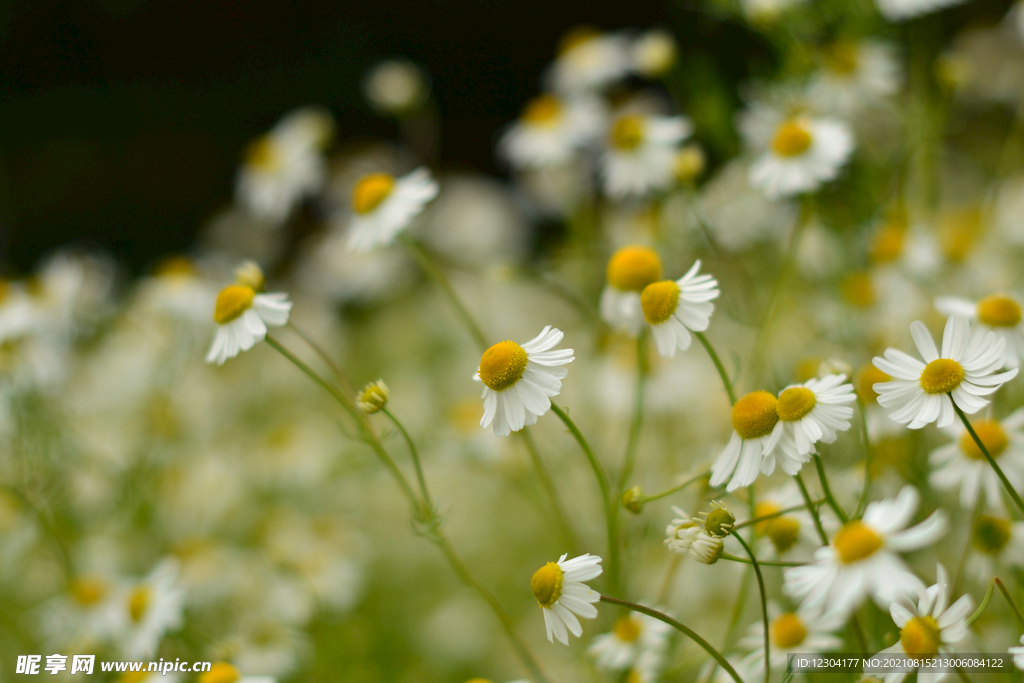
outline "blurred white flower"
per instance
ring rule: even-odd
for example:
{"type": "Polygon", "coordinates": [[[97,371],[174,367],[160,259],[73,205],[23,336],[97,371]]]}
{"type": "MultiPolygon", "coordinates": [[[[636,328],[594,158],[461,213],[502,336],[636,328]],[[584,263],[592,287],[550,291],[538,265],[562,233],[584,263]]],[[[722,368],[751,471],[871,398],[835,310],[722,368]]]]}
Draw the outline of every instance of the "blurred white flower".
{"type": "Polygon", "coordinates": [[[607,283],[602,293],[600,304],[602,319],[610,325],[633,336],[638,334],[644,321],[640,295],[647,286],[660,280],[662,275],[661,261],[657,253],[648,247],[637,245],[630,245],[617,250],[609,260],[606,271],[607,283]]]}
{"type": "Polygon", "coordinates": [[[875,0],[879,12],[888,20],[892,22],[899,22],[950,7],[961,4],[967,0],[875,0]]]}
{"type": "Polygon", "coordinates": [[[639,661],[644,652],[662,653],[667,643],[672,628],[660,620],[641,614],[627,613],[616,620],[610,632],[594,636],[587,652],[593,657],[598,668],[616,671],[633,666],[639,661]]]}
{"type": "MultiPolygon", "coordinates": [[[[835,620],[830,622],[819,618],[812,618],[797,612],[783,612],[776,606],[769,602],[770,669],[775,670],[785,669],[788,664],[790,653],[820,653],[840,650],[843,640],[831,632],[843,625],[835,620]]],[[[764,628],[763,621],[759,620],[748,629],[748,634],[737,642],[738,647],[748,651],[741,663],[744,671],[749,672],[751,679],[761,675],[765,667],[764,628]]]]}
{"type": "Polygon", "coordinates": [[[631,48],[631,57],[632,67],[635,72],[648,78],[657,78],[665,74],[675,63],[678,57],[678,50],[676,42],[671,33],[662,29],[651,29],[638,36],[633,40],[631,48]]]}
{"type": "Polygon", "coordinates": [[[183,624],[183,610],[186,593],[179,583],[179,562],[173,558],[165,558],[159,562],[149,575],[140,581],[125,586],[118,594],[116,601],[114,639],[119,645],[125,657],[131,659],[150,659],[154,656],[165,633],[175,630],[183,624]]]}
{"type": "Polygon", "coordinates": [[[834,119],[794,116],[778,123],[766,150],[752,163],[749,173],[750,184],[759,189],[772,199],[791,196],[816,190],[821,184],[833,180],[848,160],[854,147],[853,136],[846,124],[834,119]]]}
{"type": "Polygon", "coordinates": [[[884,101],[898,92],[901,84],[901,72],[895,49],[890,45],[876,41],[866,40],[858,42],[840,39],[827,46],[822,53],[822,67],[812,79],[808,87],[808,98],[824,111],[830,111],[842,116],[852,117],[866,108],[884,101]]]}
{"type": "Polygon", "coordinates": [[[382,114],[400,116],[413,112],[426,102],[431,88],[428,76],[419,66],[407,60],[399,58],[392,58],[377,62],[367,72],[363,81],[363,93],[372,107],[382,114]]]}
{"type": "Polygon", "coordinates": [[[350,250],[357,253],[366,253],[378,247],[390,244],[410,223],[438,193],[438,185],[426,168],[420,168],[398,179],[386,173],[376,173],[364,176],[356,184],[352,192],[351,203],[352,215],[349,222],[346,243],[350,250]]]}
{"type": "MultiPolygon", "coordinates": [[[[932,469],[929,479],[930,485],[941,490],[959,489],[960,506],[967,510],[973,510],[978,501],[979,492],[984,492],[987,504],[997,510],[1004,510],[1003,492],[1000,480],[994,469],[990,467],[974,440],[964,427],[957,422],[946,428],[947,433],[954,438],[953,442],[932,451],[929,457],[929,464],[932,469]]],[[[1001,420],[985,419],[971,422],[972,427],[990,454],[1016,489],[1024,484],[1024,407],[1001,420]]]]}
{"type": "Polygon", "coordinates": [[[625,113],[616,117],[611,124],[601,162],[605,193],[615,199],[644,195],[654,191],[667,189],[674,183],[676,155],[679,145],[693,131],[690,122],[683,116],[670,117],[647,115],[636,113],[625,113]]]}
{"type": "Polygon", "coordinates": [[[938,312],[948,316],[955,315],[977,321],[976,331],[992,331],[999,337],[1005,340],[1006,367],[1017,368],[1024,357],[1024,322],[1022,322],[1021,305],[1016,297],[1003,293],[994,293],[974,302],[967,299],[955,297],[938,297],[933,304],[938,312]]]}
{"type": "Polygon", "coordinates": [[[516,168],[537,168],[562,165],[570,162],[586,144],[598,136],[606,118],[603,105],[598,99],[584,96],[562,99],[550,94],[541,94],[528,103],[519,119],[506,131],[499,142],[499,152],[516,168]]]}
{"type": "Polygon", "coordinates": [[[554,91],[563,95],[574,95],[603,88],[627,76],[630,68],[630,45],[626,35],[604,33],[585,27],[570,30],[562,39],[560,53],[549,68],[546,79],[554,91]]]}

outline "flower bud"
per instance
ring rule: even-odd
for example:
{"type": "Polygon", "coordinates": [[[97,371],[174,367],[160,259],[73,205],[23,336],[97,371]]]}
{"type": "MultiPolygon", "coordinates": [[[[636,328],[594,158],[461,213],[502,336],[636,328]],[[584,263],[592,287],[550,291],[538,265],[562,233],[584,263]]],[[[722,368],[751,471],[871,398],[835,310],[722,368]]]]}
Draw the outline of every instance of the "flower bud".
{"type": "Polygon", "coordinates": [[[706,532],[698,534],[689,547],[689,552],[696,560],[705,564],[714,564],[719,558],[723,549],[723,542],[721,537],[712,535],[706,532]]]}
{"type": "Polygon", "coordinates": [[[707,533],[717,537],[723,537],[730,534],[736,519],[727,508],[719,503],[713,502],[715,509],[708,513],[706,517],[704,526],[707,533]]]}
{"type": "Polygon", "coordinates": [[[367,414],[373,414],[378,412],[384,408],[389,398],[389,390],[383,380],[377,380],[366,385],[356,398],[357,405],[361,410],[367,414]]]}
{"type": "Polygon", "coordinates": [[[640,514],[645,502],[645,497],[642,490],[639,486],[634,486],[624,491],[621,501],[624,508],[634,514],[640,514]]]}

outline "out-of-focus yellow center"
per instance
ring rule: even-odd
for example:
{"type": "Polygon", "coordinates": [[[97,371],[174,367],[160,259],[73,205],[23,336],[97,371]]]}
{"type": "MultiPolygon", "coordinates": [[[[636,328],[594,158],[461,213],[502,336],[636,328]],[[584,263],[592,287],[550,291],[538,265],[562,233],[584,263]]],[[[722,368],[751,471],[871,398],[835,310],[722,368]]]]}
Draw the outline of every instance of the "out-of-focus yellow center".
{"type": "Polygon", "coordinates": [[[282,161],[280,152],[271,137],[268,135],[260,138],[251,143],[246,149],[245,154],[245,164],[259,171],[266,172],[271,172],[277,170],[280,166],[282,161]]]}
{"type": "Polygon", "coordinates": [[[641,295],[641,304],[645,320],[652,325],[660,324],[668,320],[675,313],[680,294],[680,288],[674,281],[669,280],[650,284],[643,291],[641,295]]]}
{"type": "Polygon", "coordinates": [[[794,546],[799,538],[800,526],[799,520],[794,517],[786,516],[780,516],[767,521],[766,533],[777,551],[781,554],[786,552],[794,546]]]}
{"type": "Polygon", "coordinates": [[[813,392],[805,387],[791,387],[784,390],[778,399],[776,409],[780,420],[790,422],[799,420],[811,412],[816,404],[816,398],[813,392]]]}
{"type": "Polygon", "coordinates": [[[941,358],[929,362],[922,373],[920,379],[920,385],[927,394],[938,394],[947,393],[958,387],[963,380],[965,375],[963,367],[958,362],[951,359],[941,358]]]}
{"type": "Polygon", "coordinates": [[[825,49],[823,56],[825,64],[829,70],[838,75],[847,76],[856,72],[858,65],[858,53],[857,46],[854,42],[846,40],[837,40],[825,49]]]}
{"type": "Polygon", "coordinates": [[[940,629],[934,617],[930,616],[918,616],[910,619],[900,631],[900,642],[906,654],[913,656],[933,656],[937,654],[941,643],[940,629]]]}
{"type": "Polygon", "coordinates": [[[646,247],[640,246],[627,246],[615,252],[608,263],[606,276],[609,284],[619,290],[641,292],[650,284],[660,280],[662,271],[660,260],[656,252],[646,247]]]}
{"type": "Polygon", "coordinates": [[[73,580],[70,586],[70,592],[77,603],[86,607],[96,605],[107,595],[108,589],[106,583],[99,579],[94,577],[81,577],[73,580]]]}
{"type": "Polygon", "coordinates": [[[771,393],[764,391],[754,391],[737,400],[732,409],[731,416],[733,426],[738,435],[744,439],[754,439],[769,435],[778,421],[778,415],[776,411],[777,400],[771,393]]]}
{"type": "Polygon", "coordinates": [[[857,308],[866,308],[874,304],[877,300],[875,289],[870,274],[863,271],[856,271],[845,276],[841,284],[841,294],[848,303],[857,308]]]}
{"type": "Polygon", "coordinates": [[[855,386],[856,392],[861,401],[868,403],[875,401],[878,397],[878,393],[873,388],[874,384],[892,381],[890,376],[870,363],[862,367],[857,376],[855,386]]]}
{"type": "Polygon", "coordinates": [[[873,235],[869,247],[869,259],[875,263],[887,263],[897,260],[903,251],[905,236],[905,230],[902,225],[890,223],[884,226],[873,235]]]}
{"type": "Polygon", "coordinates": [[[858,520],[845,523],[836,534],[833,540],[833,546],[838,553],[841,561],[845,564],[850,564],[868,558],[880,549],[883,545],[883,538],[870,527],[858,520]]]}
{"type": "Polygon", "coordinates": [[[613,632],[618,640],[625,642],[633,642],[640,636],[642,628],[639,620],[627,615],[617,619],[613,627],[613,632]]]}
{"type": "Polygon", "coordinates": [[[241,678],[240,671],[234,666],[226,662],[216,662],[212,664],[210,671],[202,673],[197,683],[234,683],[241,678]]]}
{"type": "Polygon", "coordinates": [[[636,149],[644,141],[645,121],[640,115],[626,115],[618,118],[612,126],[610,137],[612,146],[620,150],[629,151],[636,149]]]}
{"type": "Polygon", "coordinates": [[[1005,295],[996,294],[985,297],[978,302],[976,310],[979,321],[992,327],[1013,327],[1019,324],[1021,320],[1021,307],[1016,301],[1005,295]]]}
{"type": "Polygon", "coordinates": [[[502,391],[514,385],[522,376],[527,366],[528,358],[526,353],[519,345],[512,341],[506,340],[490,347],[482,356],[479,368],[479,375],[484,384],[495,391],[502,391]]]}
{"type": "MultiPolygon", "coordinates": [[[[1003,453],[1009,444],[1008,438],[998,421],[990,420],[981,420],[970,424],[992,457],[996,458],[1003,453]]],[[[966,429],[959,439],[959,446],[962,453],[972,460],[983,460],[984,456],[977,444],[966,429]]]]}
{"type": "Polygon", "coordinates": [[[683,184],[691,183],[699,177],[706,167],[706,156],[700,147],[694,144],[690,144],[685,146],[678,151],[676,155],[673,167],[676,177],[683,184]]]}
{"type": "Polygon", "coordinates": [[[562,106],[559,100],[555,97],[549,94],[544,94],[533,99],[528,103],[523,112],[522,117],[523,121],[532,125],[543,126],[551,126],[558,122],[562,111],[562,106]]]}
{"type": "Polygon", "coordinates": [[[177,255],[173,255],[161,260],[154,269],[154,275],[159,277],[172,278],[191,276],[196,275],[196,270],[191,260],[183,256],[177,255]]]}
{"type": "Polygon", "coordinates": [[[359,214],[368,214],[378,207],[392,192],[395,182],[393,176],[385,173],[375,173],[362,177],[354,187],[351,200],[353,210],[359,214]]]}
{"type": "Polygon", "coordinates": [[[812,144],[812,136],[805,122],[800,120],[789,120],[779,125],[775,132],[771,143],[771,147],[775,154],[784,157],[796,157],[806,152],[812,144]]]}
{"type": "MultiPolygon", "coordinates": [[[[758,501],[755,506],[754,513],[755,518],[763,517],[777,512],[781,509],[779,505],[772,501],[758,501]]],[[[771,520],[765,520],[754,524],[756,534],[763,535],[767,532],[768,525],[771,520]]]]}
{"type": "Polygon", "coordinates": [[[786,649],[794,647],[802,643],[806,637],[807,633],[806,628],[800,618],[795,613],[784,613],[775,619],[771,624],[771,635],[777,647],[786,649]]]}
{"type": "Polygon", "coordinates": [[[136,586],[130,593],[128,607],[130,616],[133,622],[137,622],[141,621],[147,610],[151,601],[152,595],[152,590],[147,586],[136,586]]]}
{"type": "Polygon", "coordinates": [[[251,307],[256,293],[251,287],[236,285],[231,285],[223,289],[218,295],[213,316],[216,323],[222,325],[236,319],[251,307]]]}
{"type": "Polygon", "coordinates": [[[972,545],[983,553],[994,555],[1002,551],[1010,541],[1012,528],[1010,520],[981,513],[974,522],[972,533],[972,545]]]}
{"type": "Polygon", "coordinates": [[[531,579],[531,589],[541,607],[549,608],[557,601],[561,594],[564,574],[560,566],[554,562],[549,562],[536,571],[531,579]]]}

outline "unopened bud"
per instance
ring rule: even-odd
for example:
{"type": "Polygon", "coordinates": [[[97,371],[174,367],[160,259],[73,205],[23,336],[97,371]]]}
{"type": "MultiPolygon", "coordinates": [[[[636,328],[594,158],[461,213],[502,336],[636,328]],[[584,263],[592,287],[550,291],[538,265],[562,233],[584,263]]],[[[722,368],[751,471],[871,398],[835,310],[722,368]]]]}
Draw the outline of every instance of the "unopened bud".
{"type": "Polygon", "coordinates": [[[729,510],[719,503],[713,503],[715,509],[708,513],[705,522],[705,530],[710,534],[717,537],[723,537],[729,535],[735,522],[735,518],[729,510]]]}
{"type": "Polygon", "coordinates": [[[245,260],[235,271],[235,281],[237,285],[250,287],[253,291],[258,293],[263,291],[265,284],[265,276],[263,271],[255,261],[249,260],[245,260]]]}
{"type": "Polygon", "coordinates": [[[389,390],[383,380],[377,380],[366,385],[356,398],[357,405],[361,410],[367,414],[373,414],[378,412],[384,408],[389,398],[389,390]]]}
{"type": "Polygon", "coordinates": [[[639,486],[633,486],[625,491],[622,496],[621,503],[625,509],[634,514],[640,514],[645,503],[645,497],[642,490],[639,486]]]}

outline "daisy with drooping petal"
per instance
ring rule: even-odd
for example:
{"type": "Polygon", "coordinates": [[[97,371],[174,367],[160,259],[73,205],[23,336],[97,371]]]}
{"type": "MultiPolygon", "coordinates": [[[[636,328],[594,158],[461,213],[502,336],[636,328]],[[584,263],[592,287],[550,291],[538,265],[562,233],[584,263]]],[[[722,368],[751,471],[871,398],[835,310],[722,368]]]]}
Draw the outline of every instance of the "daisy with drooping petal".
{"type": "Polygon", "coordinates": [[[645,321],[650,325],[653,339],[660,356],[666,358],[674,356],[677,348],[686,351],[692,340],[690,331],[701,332],[707,329],[714,306],[711,302],[719,296],[718,282],[709,274],[697,275],[702,262],[698,259],[683,277],[675,281],[668,280],[650,284],[643,290],[640,301],[645,321]]]}
{"type": "Polygon", "coordinates": [[[597,136],[605,120],[605,114],[601,104],[593,98],[575,98],[571,100],[563,100],[551,94],[543,94],[528,102],[520,118],[506,132],[499,143],[499,151],[517,168],[541,168],[569,164],[584,145],[597,136]]]}
{"type": "Polygon", "coordinates": [[[853,408],[848,405],[856,400],[852,385],[845,381],[845,375],[831,374],[819,379],[812,379],[803,384],[791,385],[781,392],[776,404],[776,409],[779,419],[765,448],[764,471],[771,472],[774,468],[774,462],[767,462],[778,455],[780,467],[789,475],[796,474],[814,451],[816,442],[833,443],[837,437],[837,430],[844,431],[850,428],[849,420],[853,415],[853,408]]]}
{"type": "MultiPolygon", "coordinates": [[[[875,656],[904,655],[910,658],[929,658],[941,653],[945,654],[953,651],[951,646],[965,639],[968,633],[967,619],[973,608],[973,601],[970,595],[964,595],[948,606],[949,579],[943,565],[938,565],[936,583],[926,589],[922,586],[917,592],[918,601],[915,607],[906,596],[890,605],[890,613],[896,625],[900,630],[898,643],[881,651],[875,656]]],[[[921,683],[935,683],[945,677],[949,671],[917,671],[917,680],[921,683]]],[[[897,671],[886,675],[885,683],[900,683],[909,671],[897,671]]]]}
{"type": "Polygon", "coordinates": [[[777,199],[815,190],[823,183],[833,180],[848,160],[854,146],[853,137],[845,123],[827,118],[809,118],[805,116],[796,116],[782,121],[776,126],[767,149],[750,167],[749,181],[752,186],[761,190],[768,198],[777,199]]]}
{"type": "Polygon", "coordinates": [[[945,315],[958,315],[977,322],[977,329],[991,331],[1005,340],[1006,367],[1017,368],[1024,357],[1024,325],[1021,306],[1017,299],[1007,294],[996,293],[985,297],[976,302],[965,299],[952,297],[940,297],[935,300],[935,309],[945,315]]]}
{"type": "MultiPolygon", "coordinates": [[[[929,457],[929,464],[933,468],[928,482],[938,490],[960,489],[960,505],[966,510],[973,510],[978,500],[979,491],[983,491],[988,505],[997,510],[1004,510],[1002,486],[999,478],[994,469],[989,466],[977,444],[966,429],[957,422],[946,430],[956,439],[951,443],[934,450],[929,457]]],[[[1024,407],[1001,420],[985,420],[971,421],[971,425],[991,456],[995,459],[1014,488],[1020,488],[1024,483],[1024,407]]]]}
{"type": "MultiPolygon", "coordinates": [[[[840,650],[842,646],[842,639],[830,633],[842,625],[833,620],[831,623],[819,618],[810,618],[795,612],[784,612],[769,602],[768,609],[769,614],[770,666],[771,670],[786,669],[790,653],[820,653],[840,650]]],[[[759,620],[749,628],[748,634],[737,642],[738,646],[750,652],[740,663],[752,678],[762,673],[765,665],[764,636],[764,624],[759,620]]]]}
{"type": "Polygon", "coordinates": [[[561,388],[561,381],[569,372],[564,365],[574,360],[573,349],[553,349],[565,336],[559,329],[546,326],[538,336],[521,346],[509,340],[493,345],[483,354],[478,371],[474,376],[474,380],[483,382],[484,415],[481,420],[481,427],[486,428],[492,424],[496,436],[504,436],[533,424],[550,409],[550,398],[557,395],[561,388]]]}
{"type": "Polygon", "coordinates": [[[896,52],[890,45],[870,40],[856,42],[848,39],[839,39],[826,47],[821,54],[822,69],[814,76],[808,88],[808,96],[824,110],[851,117],[868,106],[881,102],[895,94],[899,90],[901,77],[899,63],[896,52]]]}
{"type": "Polygon", "coordinates": [[[955,412],[945,394],[950,393],[957,406],[966,414],[972,414],[988,405],[988,400],[983,397],[993,393],[1004,383],[1017,374],[1017,368],[998,374],[991,374],[1005,365],[1005,341],[991,332],[971,336],[969,324],[965,318],[955,315],[948,318],[943,335],[941,357],[925,325],[919,321],[911,323],[911,334],[924,363],[897,349],[889,348],[884,353],[884,358],[874,357],[873,364],[895,380],[874,385],[874,390],[878,392],[878,404],[894,410],[888,417],[912,429],[919,429],[932,422],[941,428],[953,423],[955,412]]]}
{"type": "Polygon", "coordinates": [[[660,280],[662,275],[661,261],[657,253],[648,247],[632,245],[620,249],[613,254],[608,263],[606,274],[607,284],[602,293],[600,304],[602,319],[614,327],[635,336],[639,333],[644,320],[641,304],[641,294],[647,286],[660,280]]]}
{"type": "Polygon", "coordinates": [[[601,558],[588,553],[566,561],[567,554],[563,554],[557,562],[549,562],[535,572],[530,582],[532,591],[543,611],[546,630],[549,642],[558,641],[568,646],[568,632],[578,637],[582,634],[582,628],[576,616],[588,619],[596,618],[598,612],[592,603],[600,601],[600,594],[583,583],[597,577],[602,573],[601,558]]]}
{"type": "Polygon", "coordinates": [[[613,119],[607,138],[607,145],[602,157],[602,173],[605,193],[612,198],[621,199],[631,196],[642,196],[651,192],[668,189],[675,180],[676,153],[680,143],[691,134],[692,124],[683,116],[672,117],[656,116],[637,113],[624,113],[613,119]]]}
{"type": "Polygon", "coordinates": [[[971,549],[965,564],[967,572],[980,582],[987,583],[1000,567],[1024,567],[1024,522],[1016,522],[1005,517],[987,514],[978,514],[974,521],[971,532],[971,549]]]}
{"type": "Polygon", "coordinates": [[[631,613],[627,613],[617,619],[610,632],[595,636],[588,650],[598,668],[615,671],[635,666],[645,652],[655,653],[661,655],[668,641],[671,627],[663,622],[646,615],[631,613]]]}
{"type": "Polygon", "coordinates": [[[764,451],[779,420],[776,408],[778,399],[770,393],[765,391],[754,391],[737,400],[732,409],[731,415],[734,431],[728,443],[713,464],[711,469],[712,475],[709,486],[720,486],[728,480],[727,491],[747,486],[754,482],[762,465],[764,451]]]}
{"type": "Polygon", "coordinates": [[[631,65],[628,38],[622,34],[601,32],[589,27],[577,27],[567,32],[560,41],[559,54],[550,67],[545,79],[552,89],[563,95],[576,95],[595,91],[627,76],[631,65]]]}
{"type": "Polygon", "coordinates": [[[897,554],[919,549],[932,544],[946,532],[946,516],[940,511],[936,511],[920,524],[906,529],[919,504],[919,495],[913,487],[905,486],[895,498],[872,502],[866,507],[863,519],[846,522],[834,536],[831,543],[815,552],[813,564],[787,569],[784,576],[784,591],[793,598],[802,599],[800,609],[810,614],[845,620],[869,595],[883,609],[899,595],[909,595],[924,586],[897,554]]]}
{"type": "Polygon", "coordinates": [[[352,216],[349,223],[346,244],[349,250],[358,253],[366,253],[377,247],[390,244],[438,193],[438,185],[426,168],[419,168],[400,178],[384,173],[375,173],[364,176],[354,185],[351,201],[352,216]]]}
{"type": "Polygon", "coordinates": [[[215,338],[206,358],[206,362],[221,365],[228,359],[236,356],[242,351],[246,351],[265,338],[268,326],[278,327],[286,324],[292,304],[285,293],[258,293],[251,287],[243,285],[230,285],[222,290],[217,297],[213,317],[218,326],[215,338]]]}

